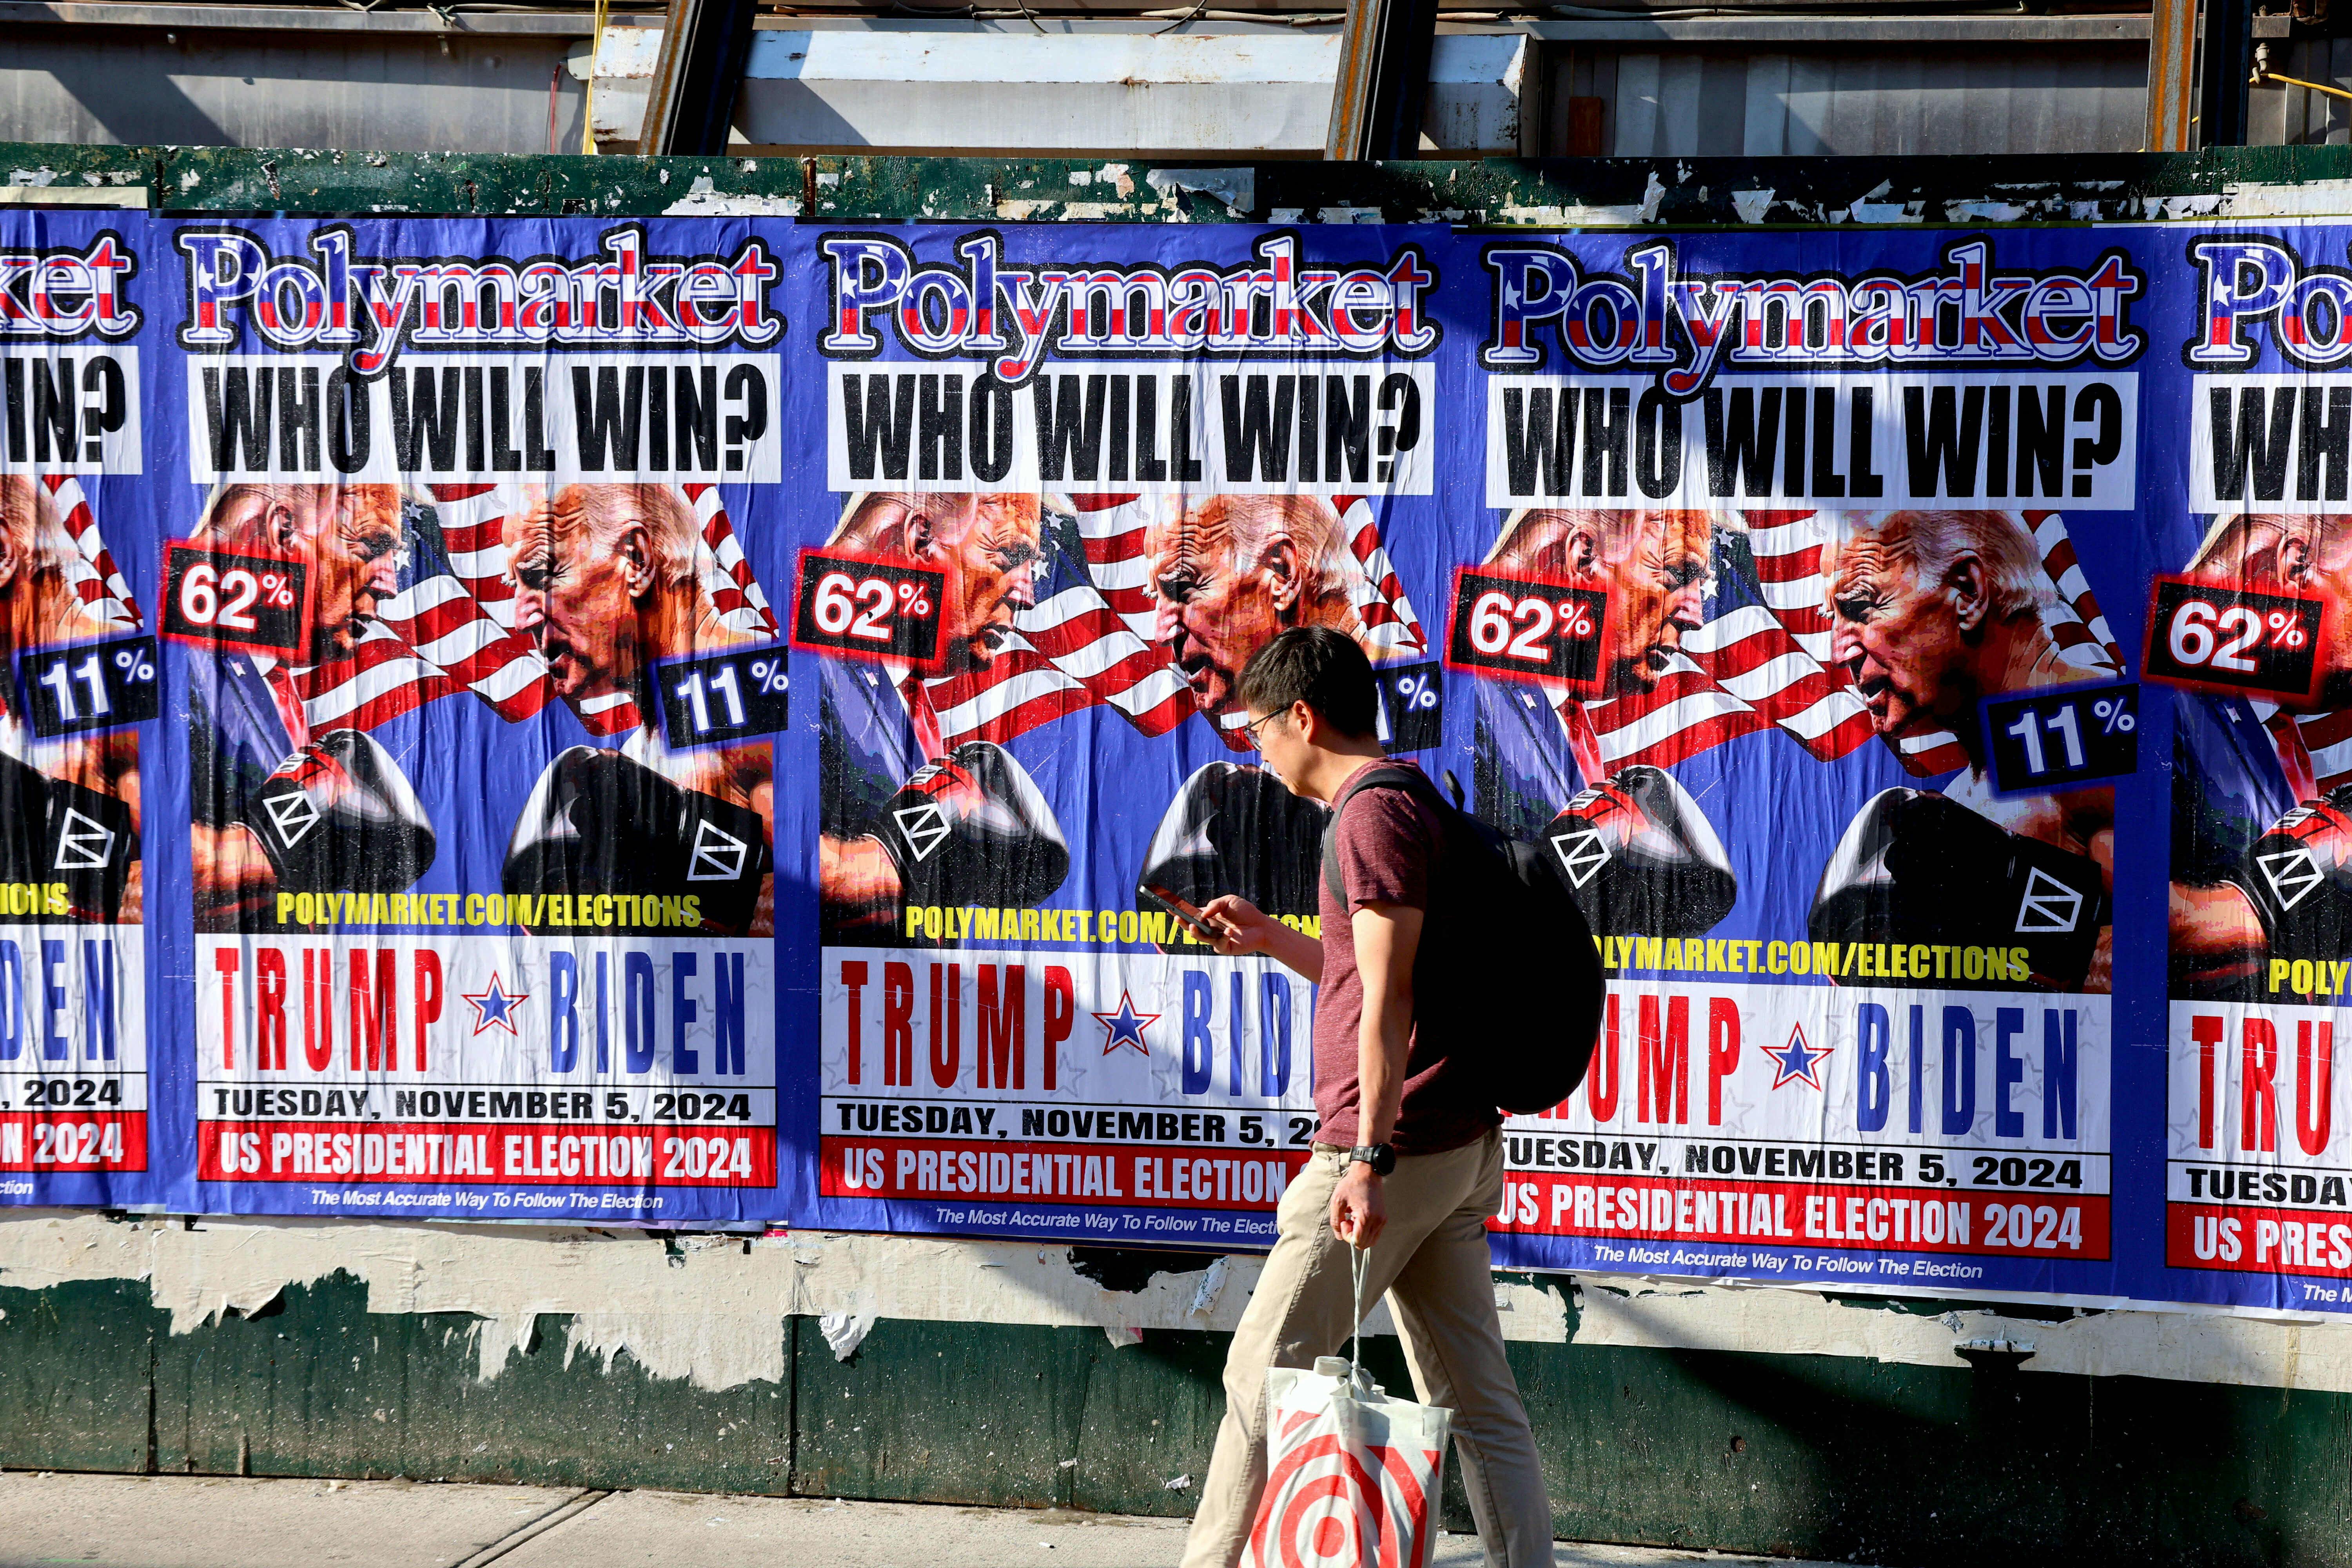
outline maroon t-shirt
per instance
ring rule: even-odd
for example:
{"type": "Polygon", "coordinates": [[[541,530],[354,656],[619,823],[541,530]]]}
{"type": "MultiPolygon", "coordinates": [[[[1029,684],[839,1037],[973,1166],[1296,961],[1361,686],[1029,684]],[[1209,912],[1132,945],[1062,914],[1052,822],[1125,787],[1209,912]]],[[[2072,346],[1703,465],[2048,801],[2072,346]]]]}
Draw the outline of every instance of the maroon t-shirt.
{"type": "MultiPolygon", "coordinates": [[[[1366,789],[1348,801],[1339,818],[1336,848],[1347,897],[1338,901],[1318,869],[1323,968],[1316,1005],[1314,1040],[1315,1104],[1322,1122],[1316,1141],[1344,1147],[1359,1144],[1360,1041],[1365,992],[1357,965],[1350,915],[1359,905],[1382,903],[1428,910],[1444,840],[1444,826],[1433,808],[1402,788],[1385,786],[1366,789]]],[[[1416,1027],[1408,1056],[1401,1114],[1389,1141],[1400,1154],[1431,1154],[1467,1144],[1500,1123],[1500,1114],[1465,1086],[1463,1074],[1433,1049],[1425,1049],[1416,1027]]]]}

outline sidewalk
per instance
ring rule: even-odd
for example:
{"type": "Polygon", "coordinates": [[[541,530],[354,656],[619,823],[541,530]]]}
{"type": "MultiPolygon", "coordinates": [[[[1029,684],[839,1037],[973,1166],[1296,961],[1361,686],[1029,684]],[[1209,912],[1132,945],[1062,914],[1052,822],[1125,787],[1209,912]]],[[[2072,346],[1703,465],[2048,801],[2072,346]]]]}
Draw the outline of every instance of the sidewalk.
{"type": "MultiPolygon", "coordinates": [[[[0,1568],[66,1563],[108,1568],[236,1568],[364,1563],[379,1568],[585,1568],[690,1563],[704,1568],[929,1568],[947,1562],[971,1568],[1172,1568],[1180,1557],[1184,1521],[1129,1516],[642,1491],[604,1492],[536,1487],[13,1473],[0,1475],[0,1568]]],[[[1654,1564],[1757,1564],[1769,1561],[1687,1552],[1562,1544],[1559,1568],[1643,1568],[1654,1564]]],[[[1475,1568],[1483,1562],[1475,1536],[1443,1536],[1432,1562],[1439,1568],[1475,1568]]]]}

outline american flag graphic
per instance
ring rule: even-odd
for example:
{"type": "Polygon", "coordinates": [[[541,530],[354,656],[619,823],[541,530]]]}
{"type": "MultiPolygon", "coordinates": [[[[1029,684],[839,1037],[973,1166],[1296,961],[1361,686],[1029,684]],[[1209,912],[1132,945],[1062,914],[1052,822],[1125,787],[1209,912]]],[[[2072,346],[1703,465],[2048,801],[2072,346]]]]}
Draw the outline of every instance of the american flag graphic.
{"type": "Polygon", "coordinates": [[[2352,709],[2341,709],[2294,716],[2293,721],[2308,754],[2317,795],[2323,797],[2338,786],[2352,782],[2352,709]]]}
{"type": "MultiPolygon", "coordinates": [[[[378,605],[378,617],[351,658],[295,672],[312,731],[339,728],[370,730],[444,696],[470,690],[510,723],[539,714],[551,695],[546,667],[530,638],[514,629],[514,593],[500,537],[506,518],[526,492],[491,485],[430,486],[431,514],[409,516],[395,594],[378,605]]],[[[778,626],[740,547],[715,486],[689,484],[679,488],[698,520],[705,548],[700,575],[724,626],[743,636],[772,640],[778,626]]],[[[603,737],[636,730],[643,721],[634,697],[619,692],[583,705],[579,716],[591,733],[603,737]]]]}
{"type": "Polygon", "coordinates": [[[107,548],[82,489],[73,476],[41,475],[37,482],[47,491],[68,534],[74,540],[78,553],[67,563],[66,574],[88,616],[111,629],[135,630],[144,624],[131,591],[107,548]]]}
{"type": "MultiPolygon", "coordinates": [[[[1065,548],[1050,549],[1034,607],[1015,616],[1015,635],[984,668],[924,683],[947,749],[973,739],[1001,742],[1052,721],[1096,705],[1109,706],[1149,737],[1171,732],[1196,710],[1181,674],[1152,637],[1156,602],[1150,590],[1145,533],[1161,509],[1182,501],[1123,495],[1072,496],[1065,522],[1049,508],[1046,525],[1065,529],[1065,548]]],[[[1427,640],[1385,551],[1372,506],[1360,497],[1335,501],[1353,571],[1349,581],[1349,599],[1363,626],[1368,652],[1376,661],[1425,650],[1427,640]]],[[[1230,717],[1223,739],[1235,750],[1250,750],[1237,714],[1230,717]]]]}
{"type": "MultiPolygon", "coordinates": [[[[1701,629],[1683,638],[1682,653],[1652,692],[1584,704],[1610,772],[1638,763],[1670,766],[1740,736],[1777,726],[1822,762],[1844,757],[1873,737],[1869,716],[1843,670],[1831,664],[1833,628],[1820,575],[1823,551],[1836,541],[1841,513],[1749,511],[1740,531],[1718,530],[1714,582],[1701,629]]],[[[2043,616],[2063,660],[2088,680],[2120,678],[2123,657],[2080,567],[2060,514],[2053,512],[2023,513],[2053,592],[2043,616]]],[[[1947,730],[1906,738],[1895,750],[1906,769],[1917,777],[1941,777],[1969,765],[1958,737],[1947,730]]]]}
{"type": "MultiPolygon", "coordinates": [[[[2273,701],[2250,695],[2238,699],[2269,731],[2289,784],[2301,799],[2322,798],[2352,780],[2352,709],[2334,709],[2305,713],[2280,707],[2273,701]]],[[[2205,541],[2187,570],[2194,573],[2212,568],[2206,557],[2242,517],[2240,513],[2215,515],[2205,541]]],[[[2291,594],[2314,592],[2309,586],[2291,580],[2284,584],[2266,583],[2247,571],[2244,586],[2273,589],[2291,594]]],[[[2315,531],[2341,530],[2352,518],[2324,514],[2308,520],[2315,531]]]]}

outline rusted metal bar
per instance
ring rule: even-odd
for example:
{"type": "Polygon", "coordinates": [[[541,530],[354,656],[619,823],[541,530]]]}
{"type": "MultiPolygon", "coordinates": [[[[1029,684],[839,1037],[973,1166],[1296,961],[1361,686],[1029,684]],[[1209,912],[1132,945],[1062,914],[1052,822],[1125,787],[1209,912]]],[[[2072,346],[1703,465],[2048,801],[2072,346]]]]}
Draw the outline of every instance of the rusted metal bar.
{"type": "Polygon", "coordinates": [[[726,151],[728,130],[750,53],[757,0],[671,0],[639,142],[642,153],[707,156],[726,151]]]}
{"type": "Polygon", "coordinates": [[[2198,0],[2152,0],[2147,80],[2147,117],[2144,152],[2187,152],[2195,148],[2195,72],[2199,9],[2198,0]]]}
{"type": "Polygon", "coordinates": [[[1436,0],[1350,0],[1342,41],[1325,156],[1336,160],[1417,158],[1437,10],[1436,0]]]}

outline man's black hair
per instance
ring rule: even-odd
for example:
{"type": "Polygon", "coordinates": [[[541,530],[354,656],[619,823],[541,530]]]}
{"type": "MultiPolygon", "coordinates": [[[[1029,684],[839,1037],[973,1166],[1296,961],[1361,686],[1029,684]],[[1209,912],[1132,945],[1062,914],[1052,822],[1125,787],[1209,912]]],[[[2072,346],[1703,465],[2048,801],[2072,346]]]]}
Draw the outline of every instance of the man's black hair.
{"type": "Polygon", "coordinates": [[[1244,707],[1257,714],[1283,713],[1301,700],[1344,737],[1362,738],[1374,732],[1376,689],[1369,660],[1354,638],[1327,627],[1312,626],[1286,630],[1255,652],[1241,673],[1237,691],[1244,707]]]}

